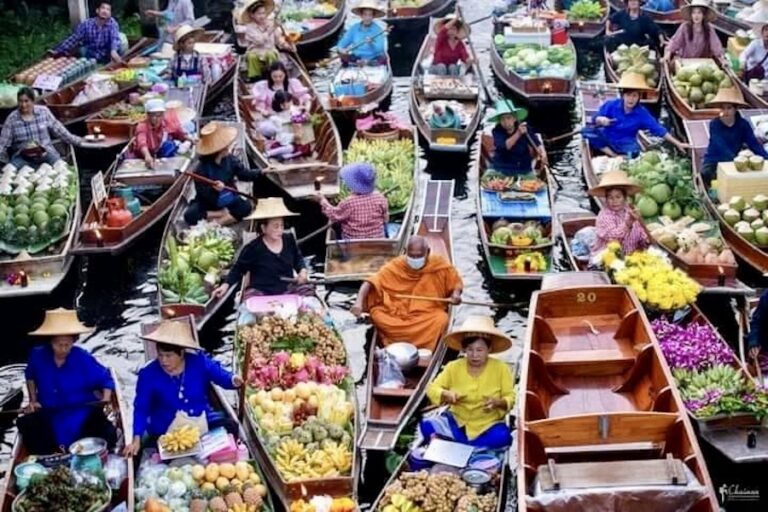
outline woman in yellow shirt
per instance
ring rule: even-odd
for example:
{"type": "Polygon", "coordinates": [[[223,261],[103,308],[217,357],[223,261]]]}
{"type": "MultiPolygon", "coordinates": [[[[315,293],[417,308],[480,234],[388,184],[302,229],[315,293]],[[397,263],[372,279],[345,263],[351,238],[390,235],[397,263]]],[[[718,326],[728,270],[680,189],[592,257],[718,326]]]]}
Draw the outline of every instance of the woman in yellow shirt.
{"type": "Polygon", "coordinates": [[[423,437],[429,439],[435,436],[478,447],[490,449],[506,448],[511,442],[511,432],[504,419],[514,403],[513,375],[506,363],[488,356],[489,354],[503,351],[511,347],[511,340],[494,326],[492,318],[484,316],[471,316],[464,323],[461,328],[447,335],[444,341],[449,348],[464,352],[465,357],[449,362],[427,389],[427,395],[433,404],[441,403],[449,405],[449,409],[441,414],[421,421],[420,430],[423,437]]]}

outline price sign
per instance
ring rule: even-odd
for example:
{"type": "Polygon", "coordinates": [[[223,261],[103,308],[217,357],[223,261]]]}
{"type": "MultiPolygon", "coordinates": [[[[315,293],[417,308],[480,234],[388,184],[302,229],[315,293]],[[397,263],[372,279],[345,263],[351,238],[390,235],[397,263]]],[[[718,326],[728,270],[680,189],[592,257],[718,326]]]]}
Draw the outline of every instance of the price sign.
{"type": "Polygon", "coordinates": [[[52,91],[58,89],[63,81],[63,77],[59,75],[39,74],[33,83],[33,87],[39,89],[52,91]]]}
{"type": "Polygon", "coordinates": [[[107,194],[104,181],[103,173],[100,171],[94,175],[91,180],[92,196],[95,205],[100,205],[107,198],[107,194]]]}

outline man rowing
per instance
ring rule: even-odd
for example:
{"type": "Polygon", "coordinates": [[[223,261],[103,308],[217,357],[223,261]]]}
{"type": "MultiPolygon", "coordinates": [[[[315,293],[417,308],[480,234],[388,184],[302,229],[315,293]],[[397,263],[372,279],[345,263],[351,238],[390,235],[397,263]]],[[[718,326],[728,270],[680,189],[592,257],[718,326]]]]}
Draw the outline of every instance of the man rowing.
{"type": "Polygon", "coordinates": [[[408,240],[406,254],[393,259],[363,283],[351,312],[358,317],[364,311],[368,311],[384,345],[399,341],[407,341],[421,348],[433,349],[448,325],[447,304],[460,304],[463,282],[456,268],[443,255],[431,254],[425,237],[413,236],[408,240]],[[417,294],[422,298],[408,298],[417,294]]]}

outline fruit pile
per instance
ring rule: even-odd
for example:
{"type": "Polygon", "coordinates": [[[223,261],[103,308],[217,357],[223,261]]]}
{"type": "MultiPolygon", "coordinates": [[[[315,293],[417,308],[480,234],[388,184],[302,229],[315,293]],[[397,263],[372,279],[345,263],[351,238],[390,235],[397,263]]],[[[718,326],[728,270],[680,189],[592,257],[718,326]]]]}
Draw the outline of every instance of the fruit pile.
{"type": "Polygon", "coordinates": [[[518,256],[507,262],[507,267],[508,271],[520,273],[541,272],[545,272],[549,267],[548,260],[542,253],[533,251],[518,255],[518,256]]]}
{"type": "Polygon", "coordinates": [[[647,224],[647,228],[653,239],[658,243],[673,252],[685,262],[691,264],[715,264],[736,265],[734,254],[728,249],[718,231],[716,236],[710,236],[713,232],[713,224],[709,222],[697,222],[691,217],[685,216],[675,221],[663,216],[656,222],[647,224]]]}
{"type": "Polygon", "coordinates": [[[718,205],[717,210],[725,222],[732,226],[737,233],[748,242],[764,247],[768,247],[768,196],[760,194],[753,197],[748,204],[742,196],[733,196],[728,203],[718,205]]]}
{"type": "Polygon", "coordinates": [[[61,159],[53,165],[43,164],[35,170],[27,166],[17,169],[9,164],[4,167],[0,179],[0,250],[14,254],[25,251],[31,254],[39,252],[66,236],[67,230],[77,196],[78,181],[76,172],[61,159]]]}
{"type": "Polygon", "coordinates": [[[355,500],[349,497],[341,497],[333,498],[326,495],[312,497],[308,502],[302,499],[292,502],[290,506],[289,512],[355,512],[358,508],[355,500]]]}
{"type": "Polygon", "coordinates": [[[733,83],[723,70],[713,62],[683,66],[673,75],[673,86],[678,94],[691,106],[695,108],[705,108],[706,104],[714,98],[720,88],[726,88],[733,87],[733,83]]]}
{"type": "Polygon", "coordinates": [[[122,101],[109,106],[100,112],[100,118],[108,120],[118,120],[136,123],[140,122],[146,117],[143,105],[139,104],[135,105],[122,101]]]}
{"type": "Polygon", "coordinates": [[[187,451],[197,446],[200,441],[200,432],[198,428],[190,425],[186,425],[168,432],[159,438],[158,443],[163,450],[169,453],[175,453],[187,451]]]}
{"type": "Polygon", "coordinates": [[[566,11],[568,20],[577,22],[582,21],[596,21],[601,19],[604,13],[604,9],[600,2],[596,0],[577,0],[571,4],[566,11]]]}
{"type": "Polygon", "coordinates": [[[649,87],[656,88],[659,82],[658,59],[648,46],[639,46],[635,44],[628,46],[622,43],[611,55],[611,60],[613,67],[620,76],[627,72],[633,72],[641,74],[645,79],[646,83],[649,87]]]}
{"type": "Polygon", "coordinates": [[[62,84],[68,83],[88,74],[97,67],[97,63],[95,59],[68,57],[48,57],[29,68],[15,75],[13,79],[15,83],[32,86],[39,75],[62,76],[62,84]]]}
{"type": "Polygon", "coordinates": [[[235,246],[239,241],[238,236],[233,230],[203,221],[195,226],[178,234],[179,242],[172,236],[167,238],[164,257],[159,270],[158,275],[163,303],[180,303],[205,304],[210,298],[205,286],[214,287],[222,280],[226,270],[234,260],[235,246]]]}
{"type": "Polygon", "coordinates": [[[503,51],[503,59],[507,69],[526,78],[545,77],[567,79],[573,78],[575,71],[576,53],[572,46],[552,45],[544,49],[539,45],[531,43],[524,43],[508,45],[503,43],[503,37],[500,33],[502,45],[497,39],[496,43],[503,51]]]}
{"type": "Polygon", "coordinates": [[[69,512],[75,510],[102,510],[109,502],[109,491],[104,480],[91,473],[70,471],[68,465],[57,467],[44,475],[34,475],[29,481],[28,487],[13,504],[12,508],[13,512],[69,512]]]}
{"type": "Polygon", "coordinates": [[[479,494],[462,480],[459,475],[448,473],[431,474],[425,470],[417,472],[405,472],[399,475],[397,479],[386,488],[379,504],[378,512],[441,512],[445,511],[478,512],[491,512],[496,509],[497,497],[495,492],[479,494]]]}
{"type": "Polygon", "coordinates": [[[485,190],[500,192],[511,190],[514,186],[515,182],[514,178],[495,173],[487,172],[481,179],[481,187],[485,190]]]}
{"type": "MultiPolygon", "coordinates": [[[[390,213],[404,210],[407,206],[413,191],[414,183],[413,179],[415,160],[413,140],[409,138],[394,140],[369,140],[361,138],[356,138],[350,144],[345,153],[344,160],[346,164],[358,162],[370,163],[376,170],[377,189],[381,192],[386,192],[390,213]]],[[[339,198],[343,198],[349,195],[349,190],[343,185],[339,198]]]]}
{"type": "Polygon", "coordinates": [[[350,446],[325,438],[318,442],[317,437],[305,430],[306,435],[315,440],[309,443],[302,443],[307,438],[300,440],[293,437],[285,438],[276,445],[271,453],[274,458],[278,470],[285,481],[292,482],[309,479],[337,477],[343,475],[349,475],[352,469],[353,455],[350,446]]]}
{"type": "Polygon", "coordinates": [[[490,242],[495,245],[510,246],[519,248],[545,245],[551,243],[551,240],[545,235],[546,229],[542,224],[536,221],[529,221],[524,224],[518,223],[511,223],[502,219],[495,222],[492,226],[492,230],[490,242]]]}

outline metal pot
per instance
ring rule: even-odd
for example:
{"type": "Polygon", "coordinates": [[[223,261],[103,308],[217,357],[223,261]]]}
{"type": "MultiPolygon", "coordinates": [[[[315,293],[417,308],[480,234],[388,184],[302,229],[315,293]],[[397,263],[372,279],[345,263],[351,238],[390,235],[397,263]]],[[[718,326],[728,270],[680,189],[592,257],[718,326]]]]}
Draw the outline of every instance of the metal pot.
{"type": "Polygon", "coordinates": [[[387,346],[385,350],[395,359],[402,371],[406,372],[416,367],[419,359],[418,350],[415,345],[407,342],[396,342],[387,346]]]}
{"type": "Polygon", "coordinates": [[[81,469],[85,468],[92,469],[101,469],[106,462],[108,457],[108,451],[107,442],[103,439],[95,437],[89,437],[78,440],[69,447],[69,452],[73,457],[70,463],[71,469],[81,469]]]}
{"type": "Polygon", "coordinates": [[[473,489],[479,494],[485,494],[490,490],[491,476],[487,471],[471,468],[464,470],[461,474],[461,478],[469,487],[473,489]]]}

